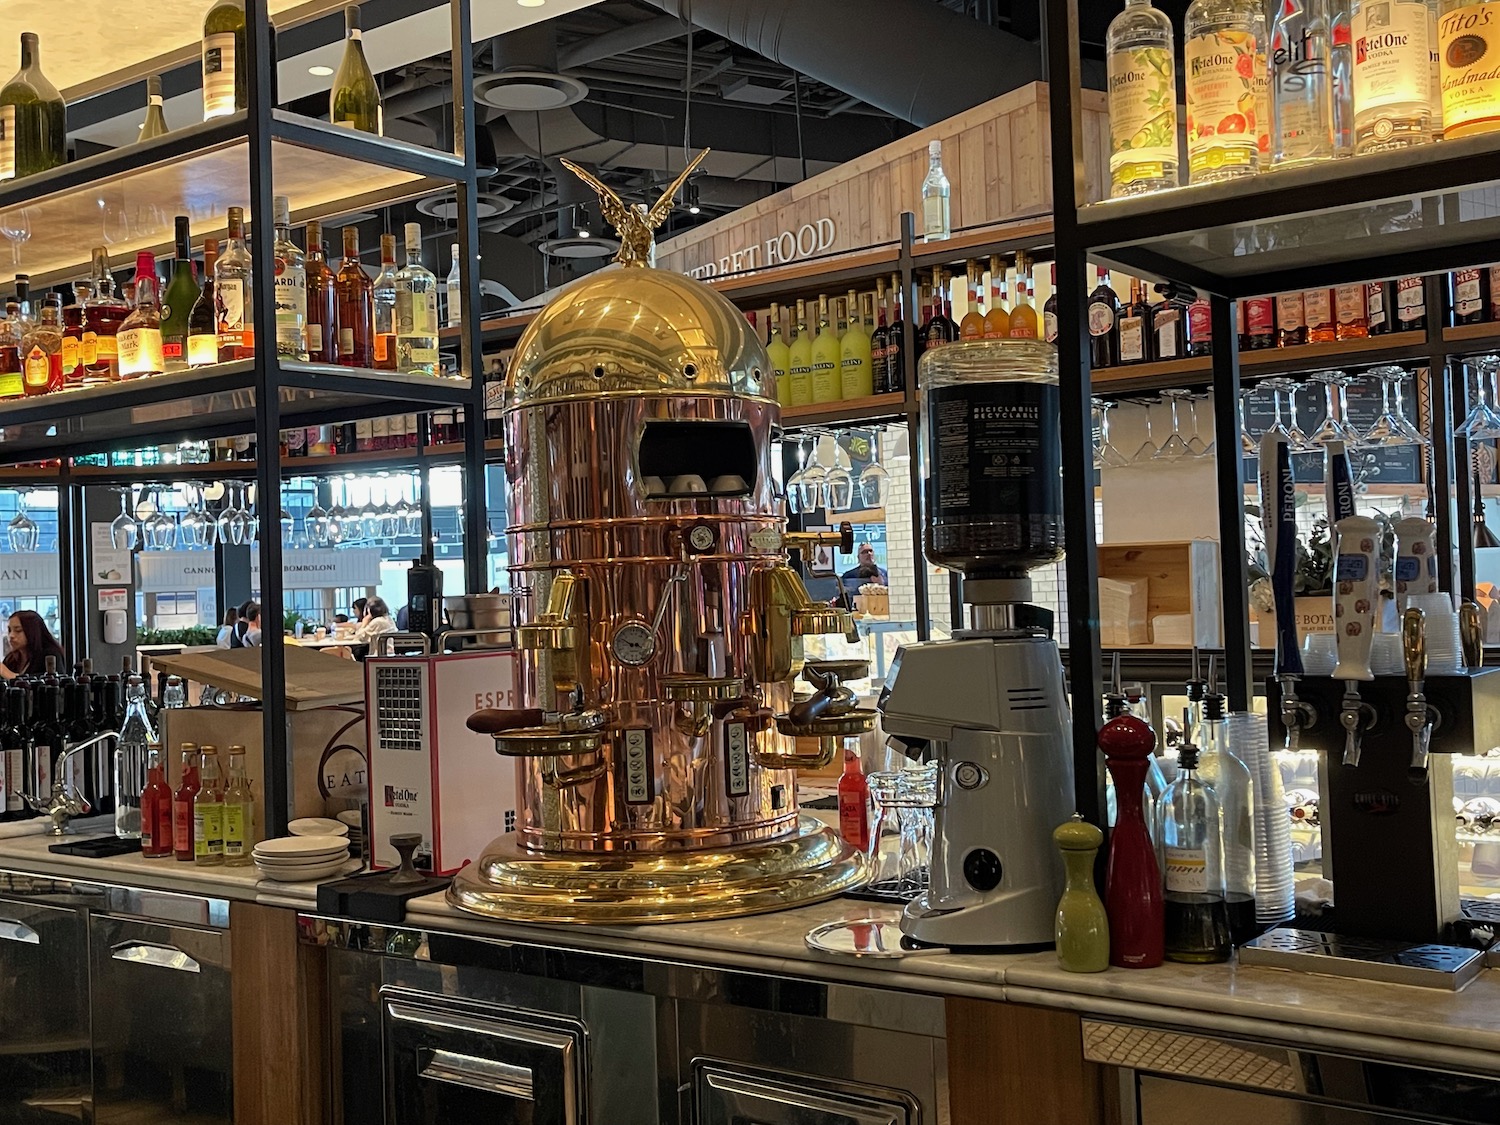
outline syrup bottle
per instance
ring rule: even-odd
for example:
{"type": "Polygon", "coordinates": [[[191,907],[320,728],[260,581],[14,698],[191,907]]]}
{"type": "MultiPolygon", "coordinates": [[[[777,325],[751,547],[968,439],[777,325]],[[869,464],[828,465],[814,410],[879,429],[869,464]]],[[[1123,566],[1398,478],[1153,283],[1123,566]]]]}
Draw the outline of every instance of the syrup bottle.
{"type": "Polygon", "coordinates": [[[870,791],[862,770],[860,753],[857,748],[844,750],[844,768],[837,787],[840,835],[849,846],[863,852],[868,852],[870,844],[870,821],[869,817],[870,791]]]}
{"type": "Polygon", "coordinates": [[[1098,742],[1113,780],[1117,806],[1116,822],[1109,841],[1105,899],[1110,938],[1110,965],[1126,968],[1158,967],[1164,960],[1164,912],[1163,877],[1144,812],[1144,787],[1156,741],[1150,725],[1132,715],[1123,715],[1107,722],[1099,731],[1098,742]]]}
{"type": "Polygon", "coordinates": [[[1065,887],[1058,904],[1055,927],[1055,938],[1060,968],[1070,972],[1100,972],[1108,969],[1110,957],[1110,933],[1106,909],[1095,888],[1093,880],[1094,860],[1103,841],[1102,831],[1075,813],[1072,819],[1056,828],[1052,838],[1062,854],[1065,870],[1065,887]]]}

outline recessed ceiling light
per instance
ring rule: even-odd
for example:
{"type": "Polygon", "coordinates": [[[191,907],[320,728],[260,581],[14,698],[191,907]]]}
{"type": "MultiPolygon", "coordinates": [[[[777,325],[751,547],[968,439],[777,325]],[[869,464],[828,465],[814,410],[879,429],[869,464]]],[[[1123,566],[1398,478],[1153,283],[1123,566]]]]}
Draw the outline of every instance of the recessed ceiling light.
{"type": "Polygon", "coordinates": [[[539,7],[544,5],[545,0],[517,0],[518,4],[523,7],[539,7]]]}
{"type": "Polygon", "coordinates": [[[308,68],[309,74],[320,77],[330,76],[334,74],[334,69],[325,65],[315,65],[308,68]]]}

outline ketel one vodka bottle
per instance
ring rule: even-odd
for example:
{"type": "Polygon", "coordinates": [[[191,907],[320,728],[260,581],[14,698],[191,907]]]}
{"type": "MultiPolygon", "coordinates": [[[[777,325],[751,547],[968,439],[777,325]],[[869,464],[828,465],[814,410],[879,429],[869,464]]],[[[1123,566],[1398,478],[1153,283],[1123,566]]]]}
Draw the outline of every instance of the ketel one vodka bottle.
{"type": "Polygon", "coordinates": [[[1193,0],[1184,17],[1184,73],[1187,111],[1188,179],[1190,183],[1210,182],[1257,173],[1267,155],[1261,150],[1266,77],[1264,67],[1268,41],[1264,11],[1256,0],[1193,0]]]}
{"type": "Polygon", "coordinates": [[[1111,196],[1118,197],[1176,187],[1178,163],[1175,60],[1171,19],[1146,0],[1128,0],[1124,10],[1110,23],[1106,36],[1106,57],[1110,126],[1110,162],[1111,196]]]}

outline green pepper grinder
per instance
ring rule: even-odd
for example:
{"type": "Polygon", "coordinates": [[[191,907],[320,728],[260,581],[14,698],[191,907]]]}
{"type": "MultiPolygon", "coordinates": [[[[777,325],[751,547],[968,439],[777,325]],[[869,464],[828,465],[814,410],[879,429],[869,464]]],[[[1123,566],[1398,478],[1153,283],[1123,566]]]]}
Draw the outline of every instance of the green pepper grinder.
{"type": "Polygon", "coordinates": [[[1102,831],[1075,813],[1070,821],[1057,827],[1053,835],[1055,844],[1061,851],[1066,873],[1065,888],[1058,904],[1055,926],[1055,939],[1060,967],[1068,972],[1102,972],[1108,967],[1110,948],[1108,921],[1104,904],[1095,888],[1093,876],[1096,855],[1103,842],[1102,831]]]}

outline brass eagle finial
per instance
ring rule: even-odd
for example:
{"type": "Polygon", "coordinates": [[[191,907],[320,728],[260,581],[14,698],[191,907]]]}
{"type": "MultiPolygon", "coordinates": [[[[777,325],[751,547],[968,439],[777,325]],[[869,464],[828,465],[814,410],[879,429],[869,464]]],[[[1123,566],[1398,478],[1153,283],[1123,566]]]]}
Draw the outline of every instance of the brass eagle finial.
{"type": "Polygon", "coordinates": [[[643,203],[628,204],[610,187],[589,171],[565,157],[559,161],[594,190],[599,198],[602,218],[616,230],[620,240],[620,248],[613,261],[626,265],[646,266],[650,260],[655,231],[670,214],[677,191],[712,150],[705,149],[695,156],[664,191],[654,206],[648,210],[643,203]]]}

